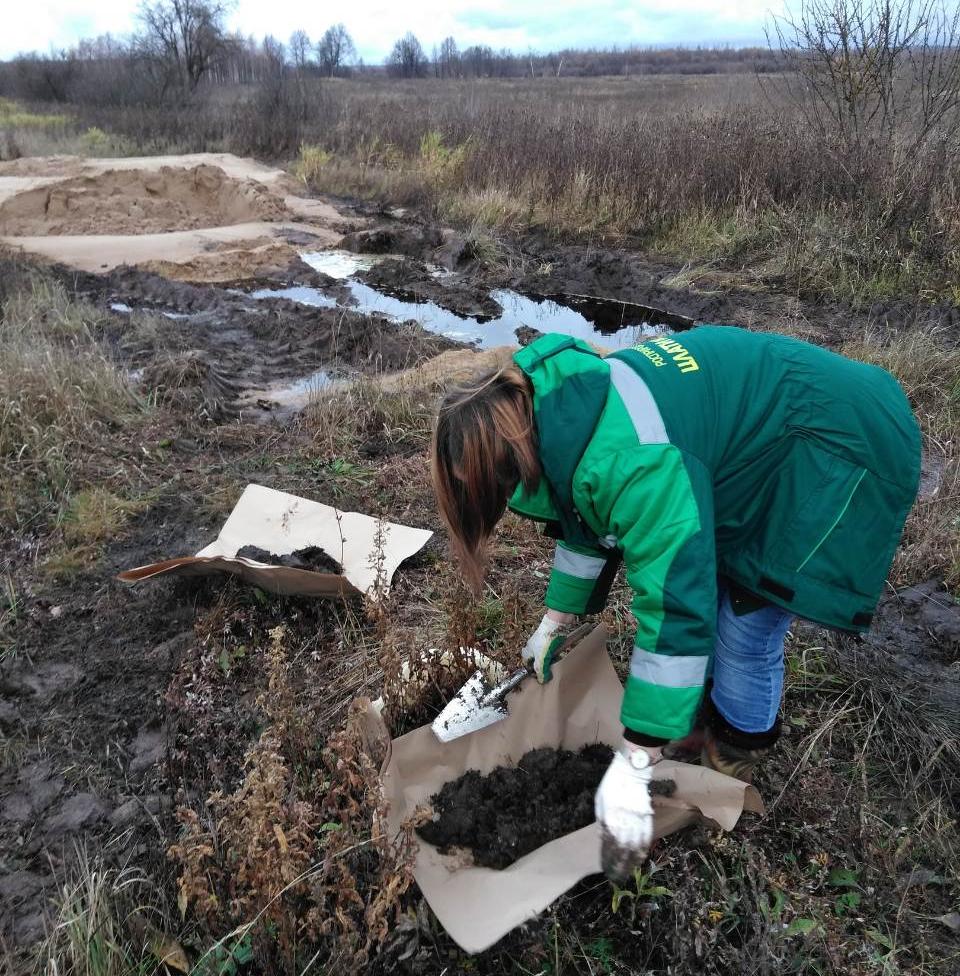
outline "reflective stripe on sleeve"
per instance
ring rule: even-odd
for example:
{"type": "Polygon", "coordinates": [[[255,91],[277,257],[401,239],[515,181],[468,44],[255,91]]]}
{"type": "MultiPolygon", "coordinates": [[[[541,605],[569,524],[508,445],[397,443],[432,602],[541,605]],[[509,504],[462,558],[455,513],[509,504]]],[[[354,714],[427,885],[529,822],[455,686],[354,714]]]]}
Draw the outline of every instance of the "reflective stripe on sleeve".
{"type": "Polygon", "coordinates": [[[575,577],[594,580],[599,577],[607,562],[605,558],[578,553],[558,545],[555,551],[553,566],[556,571],[575,577]]]}
{"type": "Polygon", "coordinates": [[[709,661],[709,656],[673,656],[653,653],[635,646],[632,653],[630,671],[632,677],[645,682],[662,687],[677,688],[685,688],[702,686],[705,680],[709,661]]]}
{"type": "Polygon", "coordinates": [[[658,406],[649,388],[640,375],[625,362],[615,359],[608,359],[611,382],[624,404],[635,430],[636,435],[641,444],[664,444],[669,442],[664,423],[658,406]]]}

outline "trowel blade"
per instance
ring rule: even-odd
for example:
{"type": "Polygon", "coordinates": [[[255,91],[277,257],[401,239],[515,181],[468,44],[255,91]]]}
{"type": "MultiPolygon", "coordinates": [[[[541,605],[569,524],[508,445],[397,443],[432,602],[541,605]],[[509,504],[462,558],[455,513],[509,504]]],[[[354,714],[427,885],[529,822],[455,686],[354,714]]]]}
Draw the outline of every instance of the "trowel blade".
{"type": "Polygon", "coordinates": [[[505,702],[505,693],[499,696],[486,679],[482,671],[476,671],[438,715],[432,724],[432,728],[439,741],[450,742],[462,736],[489,726],[507,717],[508,713],[505,702]]]}
{"type": "MultiPolygon", "coordinates": [[[[448,742],[489,726],[507,717],[506,696],[533,674],[530,666],[516,669],[496,684],[492,685],[481,670],[476,671],[444,708],[432,724],[432,730],[440,741],[448,742]]],[[[589,633],[593,628],[591,624],[585,623],[574,629],[555,652],[555,660],[589,633]]]]}

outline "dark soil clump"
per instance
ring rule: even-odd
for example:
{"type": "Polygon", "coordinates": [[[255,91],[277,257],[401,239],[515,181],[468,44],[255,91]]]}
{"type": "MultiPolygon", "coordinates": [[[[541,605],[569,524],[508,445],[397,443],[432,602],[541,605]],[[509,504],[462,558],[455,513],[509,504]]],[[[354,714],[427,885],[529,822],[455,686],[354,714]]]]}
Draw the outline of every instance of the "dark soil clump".
{"type": "Polygon", "coordinates": [[[514,767],[501,766],[485,776],[472,769],[444,786],[430,801],[438,818],[419,828],[420,837],[447,853],[454,848],[469,849],[476,865],[501,869],[553,839],[590,824],[594,819],[594,795],[613,755],[609,746],[595,743],[576,752],[543,748],[527,752],[514,767]]]}
{"type": "Polygon", "coordinates": [[[323,573],[342,574],[342,565],[319,546],[309,546],[284,555],[275,554],[254,545],[247,545],[237,551],[236,556],[272,565],[323,573]]]}
{"type": "Polygon", "coordinates": [[[649,792],[651,796],[660,796],[669,797],[674,795],[676,791],[676,782],[670,778],[653,779],[649,785],[649,792]]]}

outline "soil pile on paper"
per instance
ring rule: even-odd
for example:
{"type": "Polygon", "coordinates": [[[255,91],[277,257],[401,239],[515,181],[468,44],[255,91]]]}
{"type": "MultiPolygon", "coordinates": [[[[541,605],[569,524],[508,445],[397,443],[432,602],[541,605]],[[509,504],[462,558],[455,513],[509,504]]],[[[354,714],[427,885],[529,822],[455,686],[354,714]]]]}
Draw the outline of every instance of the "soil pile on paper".
{"type": "Polygon", "coordinates": [[[588,825],[594,821],[594,794],[613,756],[609,746],[595,743],[576,752],[543,748],[527,752],[515,766],[502,766],[485,775],[473,769],[446,785],[430,800],[438,818],[419,828],[420,837],[447,853],[456,848],[469,849],[476,865],[501,869],[553,839],[588,825]]]}
{"type": "Polygon", "coordinates": [[[26,236],[146,234],[283,219],[289,215],[283,200],[257,181],[232,179],[219,167],[203,164],[189,168],[162,167],[156,170],[143,169],[113,170],[92,175],[83,175],[36,187],[7,199],[0,207],[0,235],[26,236]]]}
{"type": "Polygon", "coordinates": [[[236,556],[272,565],[323,573],[342,574],[342,565],[319,546],[310,546],[287,554],[279,555],[253,545],[247,545],[237,551],[236,556]]]}

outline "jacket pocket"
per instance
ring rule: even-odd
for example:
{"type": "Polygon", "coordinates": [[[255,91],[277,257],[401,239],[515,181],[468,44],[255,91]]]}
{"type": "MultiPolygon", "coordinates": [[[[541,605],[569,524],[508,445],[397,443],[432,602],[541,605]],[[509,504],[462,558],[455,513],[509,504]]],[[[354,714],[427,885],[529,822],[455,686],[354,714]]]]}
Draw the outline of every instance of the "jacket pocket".
{"type": "MultiPolygon", "coordinates": [[[[837,551],[833,536],[859,511],[858,494],[868,474],[867,469],[829,452],[809,440],[798,437],[792,447],[786,471],[778,488],[780,516],[774,529],[776,535],[769,550],[770,564],[790,574],[800,574],[846,588],[858,589],[863,583],[855,567],[862,564],[862,556],[855,551],[837,551]]],[[[859,548],[869,544],[869,540],[861,538],[859,548]]]]}

